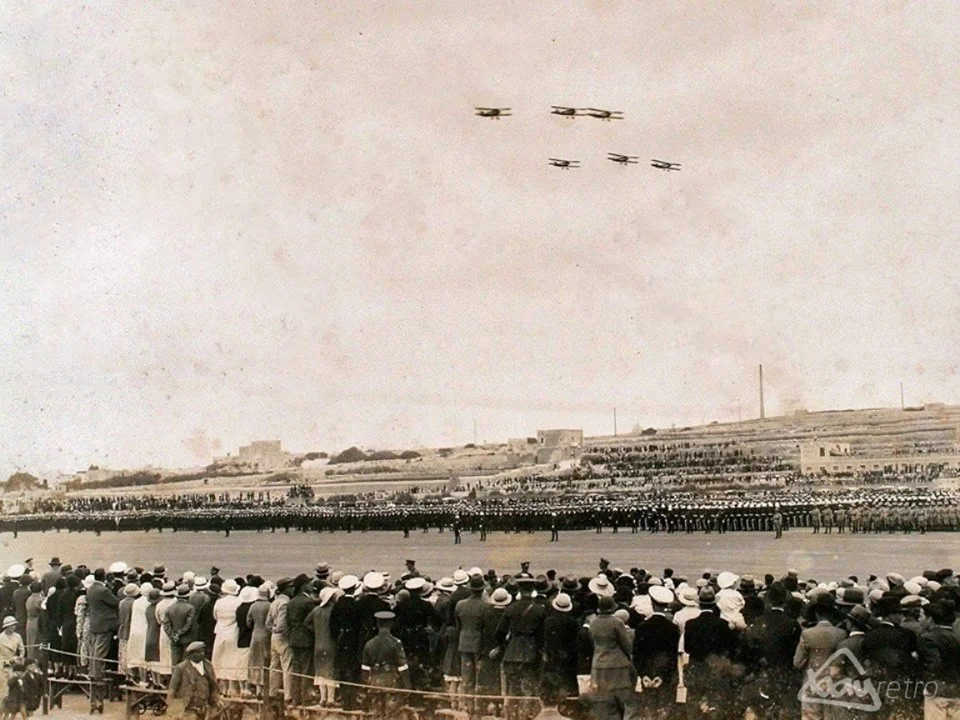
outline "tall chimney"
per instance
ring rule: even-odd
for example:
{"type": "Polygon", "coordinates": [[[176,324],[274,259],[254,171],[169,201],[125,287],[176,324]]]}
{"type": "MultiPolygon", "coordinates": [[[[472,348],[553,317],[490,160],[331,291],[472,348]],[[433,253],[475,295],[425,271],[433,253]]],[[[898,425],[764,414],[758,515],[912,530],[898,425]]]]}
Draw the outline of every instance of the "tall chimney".
{"type": "Polygon", "coordinates": [[[760,410],[760,419],[764,419],[765,417],[764,397],[763,376],[763,370],[762,363],[759,367],[759,388],[760,410]]]}

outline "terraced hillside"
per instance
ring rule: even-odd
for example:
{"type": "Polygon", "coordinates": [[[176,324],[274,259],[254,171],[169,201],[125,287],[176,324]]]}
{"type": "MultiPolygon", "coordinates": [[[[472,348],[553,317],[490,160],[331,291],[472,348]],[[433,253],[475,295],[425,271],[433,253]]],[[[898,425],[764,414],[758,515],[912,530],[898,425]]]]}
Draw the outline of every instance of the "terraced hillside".
{"type": "Polygon", "coordinates": [[[930,405],[921,408],[901,410],[888,408],[804,413],[760,420],[661,430],[652,436],[628,435],[591,437],[585,439],[586,451],[604,452],[608,448],[659,444],[690,451],[729,453],[739,449],[743,454],[782,459],[794,465],[799,465],[800,443],[817,440],[851,444],[851,453],[859,455],[895,455],[913,453],[948,452],[956,450],[960,416],[960,406],[930,405]]]}

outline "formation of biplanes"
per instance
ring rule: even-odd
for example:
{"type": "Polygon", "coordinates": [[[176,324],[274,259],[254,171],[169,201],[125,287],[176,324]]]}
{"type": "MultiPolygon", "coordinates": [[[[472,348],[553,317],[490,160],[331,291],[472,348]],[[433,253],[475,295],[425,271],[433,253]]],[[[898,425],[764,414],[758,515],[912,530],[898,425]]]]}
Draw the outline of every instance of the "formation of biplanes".
{"type": "MultiPolygon", "coordinates": [[[[603,122],[625,119],[623,111],[589,107],[581,108],[557,105],[551,106],[550,114],[570,120],[583,117],[595,118],[603,122]]],[[[508,107],[491,107],[477,106],[474,113],[479,117],[495,120],[512,116],[512,109],[508,107]]],[[[639,164],[639,156],[612,152],[608,152],[606,159],[624,167],[630,165],[639,164]]],[[[576,159],[548,157],[548,165],[564,170],[575,169],[581,167],[581,161],[576,159]]],[[[682,170],[681,163],[651,158],[650,163],[651,167],[667,172],[682,170]]]]}

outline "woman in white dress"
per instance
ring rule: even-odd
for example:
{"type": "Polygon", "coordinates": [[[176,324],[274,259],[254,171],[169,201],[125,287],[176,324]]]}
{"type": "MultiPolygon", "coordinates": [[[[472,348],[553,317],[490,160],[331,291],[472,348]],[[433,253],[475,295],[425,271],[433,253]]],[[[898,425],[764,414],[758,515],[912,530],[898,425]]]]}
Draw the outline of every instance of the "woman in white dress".
{"type": "MultiPolygon", "coordinates": [[[[159,661],[155,670],[160,676],[170,676],[172,672],[172,651],[170,637],[161,630],[159,640],[159,661]]],[[[161,629],[166,618],[167,609],[176,602],[175,593],[175,583],[167,582],[162,586],[161,597],[155,608],[156,617],[161,629]]],[[[163,681],[164,687],[168,683],[163,681]]]]}
{"type": "Polygon", "coordinates": [[[226,695],[239,695],[241,688],[241,683],[247,679],[249,648],[243,653],[238,646],[239,630],[236,620],[237,609],[241,603],[239,596],[240,587],[233,579],[227,579],[221,587],[222,597],[215,602],[213,613],[216,624],[214,629],[215,637],[212,656],[212,663],[216,676],[220,682],[222,691],[226,695]]]}
{"type": "Polygon", "coordinates": [[[134,602],[131,611],[129,637],[127,642],[126,657],[128,668],[137,675],[142,684],[146,684],[147,677],[145,656],[147,628],[146,610],[149,603],[148,596],[153,587],[152,583],[143,583],[140,587],[140,593],[134,602]]]}

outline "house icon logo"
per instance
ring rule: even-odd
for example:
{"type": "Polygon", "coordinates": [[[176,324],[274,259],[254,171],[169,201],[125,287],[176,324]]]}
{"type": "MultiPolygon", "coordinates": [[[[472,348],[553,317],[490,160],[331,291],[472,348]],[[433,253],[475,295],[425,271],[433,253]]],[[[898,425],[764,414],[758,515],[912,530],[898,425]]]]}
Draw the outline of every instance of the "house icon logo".
{"type": "Polygon", "coordinates": [[[832,654],[817,671],[808,668],[806,679],[797,697],[802,703],[827,705],[868,712],[874,712],[880,709],[881,703],[879,692],[872,680],[866,677],[866,671],[861,663],[849,649],[841,648],[832,654]],[[863,680],[857,680],[846,677],[835,679],[830,676],[830,667],[840,664],[850,665],[863,680]]]}

